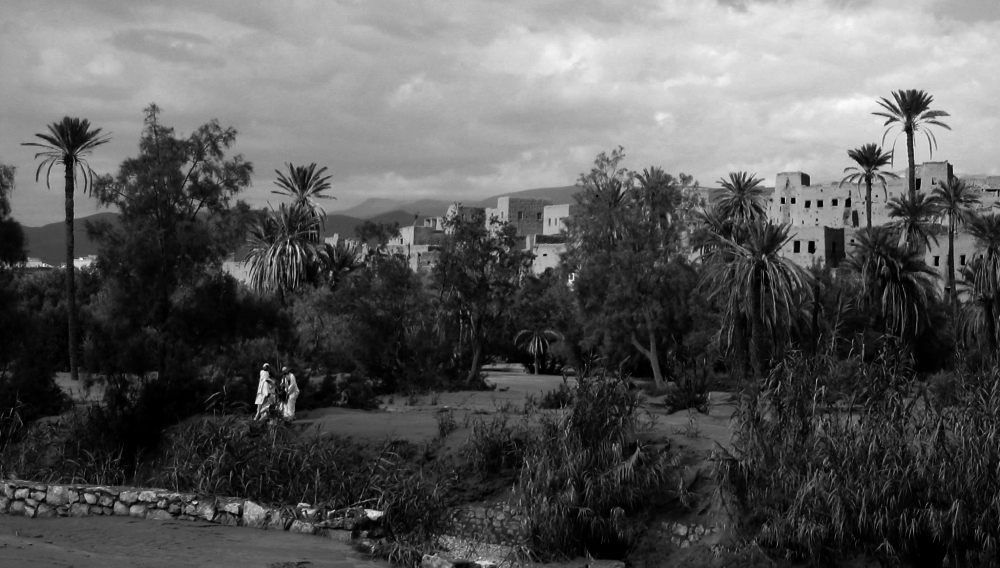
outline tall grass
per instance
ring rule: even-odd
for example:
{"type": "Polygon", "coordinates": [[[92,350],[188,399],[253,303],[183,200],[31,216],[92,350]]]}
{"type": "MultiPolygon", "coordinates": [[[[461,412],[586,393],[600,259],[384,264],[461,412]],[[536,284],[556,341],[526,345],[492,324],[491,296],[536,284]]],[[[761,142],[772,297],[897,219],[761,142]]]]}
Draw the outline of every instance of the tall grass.
{"type": "Polygon", "coordinates": [[[718,471],[722,487],[731,498],[745,529],[759,544],[811,562],[829,561],[853,552],[865,552],[886,561],[910,560],[922,566],[987,562],[995,556],[1000,536],[1000,391],[1000,373],[995,368],[977,375],[957,374],[953,405],[940,404],[909,371],[905,360],[883,353],[872,364],[858,364],[855,394],[828,405],[828,387],[837,379],[838,363],[829,359],[795,356],[776,367],[756,393],[746,393],[738,410],[733,452],[721,454],[718,471]]]}

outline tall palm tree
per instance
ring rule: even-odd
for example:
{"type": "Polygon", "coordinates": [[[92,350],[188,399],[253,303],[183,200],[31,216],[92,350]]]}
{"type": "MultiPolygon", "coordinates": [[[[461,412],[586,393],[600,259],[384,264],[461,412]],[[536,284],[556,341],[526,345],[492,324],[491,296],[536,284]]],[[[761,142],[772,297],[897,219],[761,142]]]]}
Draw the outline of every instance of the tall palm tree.
{"type": "Polygon", "coordinates": [[[968,232],[975,240],[982,256],[974,270],[965,271],[964,275],[967,281],[966,291],[970,292],[972,302],[982,302],[984,307],[984,324],[991,353],[997,353],[997,319],[1000,314],[998,303],[1000,299],[1000,213],[973,214],[968,221],[968,232]]]}
{"type": "Polygon", "coordinates": [[[250,286],[255,290],[264,293],[278,292],[283,302],[286,294],[307,278],[308,271],[318,257],[316,244],[312,239],[320,221],[306,209],[293,205],[281,204],[278,210],[270,209],[250,227],[248,238],[249,249],[243,261],[249,265],[250,286]]]}
{"type": "Polygon", "coordinates": [[[724,304],[724,327],[728,327],[730,345],[738,318],[744,317],[750,328],[750,363],[756,376],[760,378],[764,374],[769,345],[773,347],[791,325],[799,310],[802,295],[811,295],[810,282],[811,276],[795,262],[781,256],[780,252],[790,239],[790,225],[759,221],[747,225],[742,243],[720,236],[719,246],[706,249],[708,267],[703,282],[711,284],[710,297],[724,304]]]}
{"type": "Polygon", "coordinates": [[[843,173],[850,173],[841,180],[840,184],[849,183],[856,185],[860,193],[861,183],[865,184],[867,228],[872,226],[872,186],[875,181],[880,182],[885,193],[887,186],[887,178],[898,178],[899,176],[891,172],[880,171],[891,162],[893,153],[883,153],[881,147],[871,142],[856,149],[848,150],[848,156],[858,165],[845,168],[843,173]]]}
{"type": "Polygon", "coordinates": [[[948,180],[940,180],[931,197],[931,202],[936,207],[939,217],[947,217],[948,223],[948,246],[947,263],[949,296],[954,304],[957,297],[957,291],[955,285],[954,244],[957,227],[966,225],[980,201],[979,197],[972,188],[968,187],[965,182],[952,175],[948,180]]]}
{"type": "MultiPolygon", "coordinates": [[[[286,163],[287,174],[275,169],[278,179],[274,183],[281,189],[272,191],[272,193],[291,197],[295,206],[304,208],[319,220],[321,227],[325,227],[325,211],[317,200],[322,199],[335,199],[335,197],[323,194],[332,187],[329,181],[332,176],[324,174],[328,168],[324,167],[317,170],[317,164],[312,163],[308,166],[294,166],[290,163],[286,163]]],[[[318,242],[319,238],[319,231],[317,230],[313,239],[318,242]]]]}
{"type": "Polygon", "coordinates": [[[856,236],[855,252],[847,260],[847,266],[859,275],[861,282],[861,297],[857,299],[862,312],[873,314],[876,319],[876,326],[900,338],[911,338],[919,334],[928,323],[928,309],[936,291],[934,280],[936,274],[924,261],[920,253],[913,248],[900,245],[897,234],[892,228],[877,226],[860,230],[856,236]]]}
{"type": "Polygon", "coordinates": [[[728,179],[720,179],[719,182],[726,193],[717,201],[716,206],[718,213],[724,218],[730,219],[738,223],[747,223],[766,219],[766,206],[762,190],[759,185],[763,180],[755,175],[740,171],[728,174],[728,179]]]}
{"type": "Polygon", "coordinates": [[[882,141],[883,146],[887,135],[897,124],[906,136],[908,167],[908,188],[912,199],[916,192],[915,175],[914,146],[914,133],[921,132],[926,136],[931,157],[937,145],[936,138],[928,127],[932,125],[951,130],[949,126],[939,120],[950,115],[946,111],[930,110],[934,98],[923,90],[910,89],[891,92],[893,100],[883,97],[877,102],[885,111],[872,114],[886,118],[884,125],[886,129],[882,141]]]}
{"type": "Polygon", "coordinates": [[[74,245],[74,195],[77,178],[76,173],[80,172],[84,192],[88,193],[92,186],[94,173],[86,159],[95,148],[110,141],[110,135],[102,135],[102,128],[92,129],[89,120],[76,118],[65,117],[62,121],[48,125],[48,134],[40,133],[35,135],[44,142],[28,142],[21,145],[37,147],[43,149],[35,154],[35,159],[43,158],[36,171],[36,183],[39,179],[41,171],[46,168],[46,185],[50,187],[50,177],[53,167],[60,164],[64,166],[66,257],[66,290],[68,313],[70,370],[72,379],[78,381],[78,326],[75,290],[74,245]]]}
{"type": "Polygon", "coordinates": [[[925,194],[920,192],[912,196],[908,194],[901,197],[896,197],[890,200],[888,207],[889,216],[895,219],[890,225],[899,232],[899,244],[920,253],[930,246],[932,240],[937,244],[937,239],[932,221],[938,214],[937,205],[925,194]]]}

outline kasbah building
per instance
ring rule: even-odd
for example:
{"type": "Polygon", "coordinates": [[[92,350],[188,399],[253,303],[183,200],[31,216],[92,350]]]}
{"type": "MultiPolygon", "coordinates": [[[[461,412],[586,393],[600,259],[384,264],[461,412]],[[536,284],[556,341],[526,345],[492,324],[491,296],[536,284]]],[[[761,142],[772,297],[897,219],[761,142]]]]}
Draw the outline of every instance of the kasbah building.
{"type": "MultiPolygon", "coordinates": [[[[837,266],[852,251],[857,231],[866,226],[865,188],[837,181],[812,184],[808,174],[801,172],[784,172],[776,174],[774,187],[763,189],[770,221],[790,224],[790,239],[781,253],[801,266],[837,266]]],[[[485,222],[493,217],[516,228],[520,244],[535,255],[531,271],[537,275],[558,265],[560,256],[566,249],[564,233],[566,219],[574,214],[577,208],[576,204],[553,204],[547,199],[504,197],[499,199],[496,208],[450,207],[446,216],[479,217],[485,222]]],[[[437,260],[444,235],[443,218],[427,218],[423,226],[403,227],[399,237],[390,242],[390,249],[408,256],[411,268],[417,271],[433,267],[437,260]]],[[[889,224],[888,203],[895,197],[902,197],[909,190],[905,170],[898,179],[889,179],[885,190],[879,182],[872,186],[872,225],[889,224]]],[[[946,161],[924,163],[916,166],[916,190],[929,194],[942,181],[954,175],[952,165],[946,161]]],[[[1000,203],[1000,176],[970,176],[961,178],[980,195],[979,213],[990,210],[1000,203]]],[[[942,232],[925,252],[925,263],[940,275],[939,286],[945,286],[947,261],[947,235],[942,232]]],[[[955,265],[958,272],[975,257],[982,256],[973,239],[959,227],[955,242],[955,265]]],[[[719,189],[701,187],[704,195],[719,196],[719,189]]]]}

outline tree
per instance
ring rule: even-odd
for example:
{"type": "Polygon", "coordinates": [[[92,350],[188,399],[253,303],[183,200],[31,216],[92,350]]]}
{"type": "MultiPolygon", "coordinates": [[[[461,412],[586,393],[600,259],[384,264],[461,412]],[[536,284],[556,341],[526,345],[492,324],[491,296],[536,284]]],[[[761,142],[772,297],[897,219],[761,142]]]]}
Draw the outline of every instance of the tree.
{"type": "Polygon", "coordinates": [[[335,199],[335,197],[323,194],[331,187],[329,180],[332,176],[323,174],[327,171],[326,167],[320,168],[317,172],[317,164],[312,163],[308,166],[294,166],[290,163],[286,163],[287,174],[275,169],[278,179],[275,183],[280,189],[271,193],[287,196],[293,198],[293,206],[304,208],[312,216],[320,220],[312,237],[315,243],[319,241],[319,228],[325,227],[325,211],[317,200],[322,199],[335,199]]]}
{"type": "Polygon", "coordinates": [[[39,179],[42,169],[46,168],[46,185],[50,188],[50,177],[53,167],[60,164],[64,166],[66,257],[66,294],[68,305],[68,322],[71,378],[78,381],[78,317],[76,304],[74,254],[74,196],[77,170],[81,174],[84,192],[87,193],[91,187],[94,173],[86,159],[95,148],[110,141],[110,136],[101,134],[102,128],[92,129],[87,119],[65,117],[62,121],[48,125],[49,134],[35,134],[44,142],[29,142],[21,144],[43,149],[35,155],[35,159],[43,158],[36,171],[36,183],[39,179]]]}
{"type": "Polygon", "coordinates": [[[921,192],[911,195],[909,194],[891,199],[888,206],[889,217],[895,219],[890,225],[898,231],[900,245],[911,249],[916,252],[922,252],[928,248],[932,240],[937,244],[937,239],[932,221],[937,214],[937,208],[934,202],[921,192]]]}
{"type": "Polygon", "coordinates": [[[540,374],[545,355],[549,350],[551,340],[562,340],[562,335],[558,332],[551,329],[537,329],[526,329],[519,331],[515,338],[515,343],[522,346],[534,359],[534,374],[540,374]]]}
{"type": "Polygon", "coordinates": [[[739,223],[751,223],[766,218],[766,206],[763,191],[758,185],[764,181],[753,174],[741,171],[729,174],[728,179],[720,179],[719,183],[725,191],[724,195],[718,199],[715,207],[721,217],[739,223]]]}
{"type": "Polygon", "coordinates": [[[20,224],[15,219],[11,218],[10,196],[14,188],[14,178],[15,168],[4,164],[0,161],[0,269],[22,263],[26,260],[24,248],[25,242],[24,232],[20,224]]]}
{"type": "Polygon", "coordinates": [[[929,308],[936,294],[935,273],[923,260],[920,251],[900,244],[896,232],[887,227],[864,228],[856,234],[857,243],[854,254],[847,259],[847,267],[859,275],[861,282],[861,296],[858,300],[861,312],[874,315],[874,327],[904,340],[911,341],[927,326],[929,308]]]}
{"type": "Polygon", "coordinates": [[[989,286],[991,279],[982,274],[986,265],[983,259],[976,258],[962,269],[963,281],[959,283],[964,301],[958,314],[958,328],[965,344],[974,343],[985,344],[990,355],[994,356],[997,351],[998,342],[997,333],[997,318],[1000,313],[999,297],[989,286]]]}
{"type": "Polygon", "coordinates": [[[884,193],[887,189],[887,178],[897,179],[898,175],[880,170],[891,162],[893,153],[883,153],[881,147],[871,143],[856,149],[848,150],[848,156],[858,164],[844,169],[844,173],[850,173],[842,179],[839,186],[848,183],[856,185],[860,192],[861,184],[865,184],[866,215],[867,227],[872,227],[872,186],[875,181],[881,183],[884,193]]]}
{"type": "Polygon", "coordinates": [[[934,98],[924,91],[912,89],[891,92],[893,100],[883,97],[877,102],[886,112],[876,112],[872,114],[886,118],[884,125],[886,129],[882,141],[883,146],[887,135],[897,125],[906,136],[908,167],[907,174],[910,199],[915,199],[916,191],[914,151],[914,134],[921,131],[926,137],[931,157],[937,145],[935,134],[927,127],[932,125],[951,130],[949,126],[937,119],[950,116],[947,112],[929,109],[934,98]]]}
{"type": "Polygon", "coordinates": [[[708,267],[702,283],[710,288],[710,297],[723,305],[723,329],[728,328],[728,343],[733,346],[736,323],[742,316],[750,324],[750,364],[756,377],[761,379],[766,371],[767,362],[781,339],[787,338],[786,332],[792,325],[801,298],[811,296],[811,276],[791,260],[780,256],[780,252],[790,239],[790,226],[761,220],[745,225],[743,239],[739,241],[718,234],[716,246],[708,248],[704,261],[708,267]]]}
{"type": "Polygon", "coordinates": [[[432,269],[431,278],[440,296],[442,309],[462,328],[460,351],[468,350],[468,373],[465,381],[471,385],[478,381],[486,353],[485,348],[497,330],[501,321],[508,313],[522,277],[529,271],[530,253],[518,249],[514,227],[493,219],[488,227],[476,220],[466,221],[456,216],[444,221],[450,234],[440,252],[439,261],[432,269]]]}
{"type": "Polygon", "coordinates": [[[247,240],[249,248],[243,262],[249,265],[250,286],[260,293],[278,293],[284,303],[285,295],[306,280],[310,268],[318,259],[317,245],[312,236],[318,231],[319,219],[306,209],[295,205],[281,204],[277,210],[272,208],[259,217],[251,226],[247,240]]]}
{"type": "Polygon", "coordinates": [[[947,180],[941,180],[934,190],[930,200],[932,204],[936,209],[939,216],[948,218],[948,245],[947,266],[948,274],[947,283],[950,297],[953,303],[957,300],[957,292],[955,284],[954,240],[957,228],[966,225],[980,202],[979,196],[961,180],[956,177],[952,176],[947,180]]]}
{"type": "Polygon", "coordinates": [[[973,269],[967,270],[964,275],[967,282],[966,289],[969,293],[973,305],[978,303],[982,306],[984,334],[987,338],[991,354],[995,354],[997,349],[997,319],[1000,315],[998,300],[1000,300],[1000,213],[975,214],[968,220],[968,232],[975,240],[982,256],[973,269]]]}
{"type": "MultiPolygon", "coordinates": [[[[183,337],[176,330],[174,312],[181,293],[194,287],[208,271],[220,268],[224,257],[232,253],[242,240],[250,213],[246,203],[234,200],[250,183],[253,166],[240,155],[230,157],[226,155],[236,142],[237,130],[222,127],[214,120],[201,126],[187,137],[181,137],[159,121],[161,111],[154,103],[144,109],[145,117],[138,155],[123,161],[115,175],[101,176],[93,191],[102,205],[119,209],[119,227],[105,222],[88,225],[89,232],[100,245],[98,267],[108,279],[103,325],[129,341],[145,335],[156,359],[153,364],[161,377],[175,369],[166,366],[168,356],[176,362],[180,352],[173,356],[171,351],[184,345],[183,337]]],[[[130,373],[140,374],[143,369],[129,369],[130,373]]]]}
{"type": "Polygon", "coordinates": [[[612,201],[608,199],[606,154],[601,153],[595,161],[595,167],[577,183],[585,189],[577,196],[579,212],[567,222],[567,251],[563,257],[567,270],[575,274],[574,290],[591,332],[588,344],[603,344],[606,354],[616,342],[623,342],[632,353],[638,352],[648,361],[656,387],[663,388],[672,371],[670,362],[676,359],[684,336],[691,329],[690,300],[695,279],[694,270],[682,255],[682,235],[686,232],[683,189],[693,183],[692,177],[682,174],[677,179],[657,167],[647,168],[637,175],[614,164],[618,179],[631,181],[622,194],[612,201]]]}

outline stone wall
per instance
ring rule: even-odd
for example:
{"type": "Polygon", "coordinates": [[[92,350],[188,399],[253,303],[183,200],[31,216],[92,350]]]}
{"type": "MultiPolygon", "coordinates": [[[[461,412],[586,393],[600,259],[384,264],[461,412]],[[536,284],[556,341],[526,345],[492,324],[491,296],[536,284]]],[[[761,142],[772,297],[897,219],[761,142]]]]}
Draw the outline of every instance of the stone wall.
{"type": "Polygon", "coordinates": [[[382,512],[364,509],[346,509],[324,511],[304,505],[282,508],[271,508],[246,499],[201,496],[194,494],[173,492],[161,489],[148,489],[86,485],[47,484],[19,480],[0,481],[0,514],[18,515],[34,518],[50,518],[60,516],[80,517],[110,515],[159,520],[201,520],[227,525],[286,531],[323,536],[343,541],[380,538],[384,533],[379,523],[382,512]]]}
{"type": "Polygon", "coordinates": [[[473,505],[456,507],[451,513],[450,526],[448,532],[458,537],[480,543],[499,545],[512,545],[525,543],[528,538],[527,520],[518,507],[502,502],[490,505],[473,505]]]}

